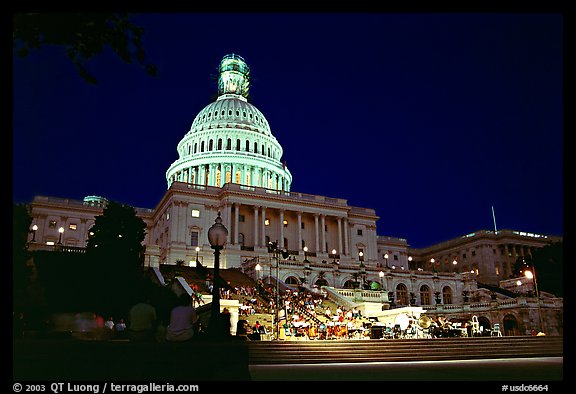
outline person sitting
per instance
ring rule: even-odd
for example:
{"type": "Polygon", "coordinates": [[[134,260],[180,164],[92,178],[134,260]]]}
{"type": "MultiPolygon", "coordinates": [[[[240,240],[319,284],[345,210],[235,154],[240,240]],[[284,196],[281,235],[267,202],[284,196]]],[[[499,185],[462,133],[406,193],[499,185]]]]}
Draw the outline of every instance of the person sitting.
{"type": "Polygon", "coordinates": [[[143,299],[143,301],[137,303],[130,309],[128,319],[129,323],[127,333],[128,338],[132,341],[154,341],[157,321],[156,309],[147,299],[143,299]]]}
{"type": "Polygon", "coordinates": [[[198,316],[196,310],[192,305],[192,299],[186,292],[178,297],[178,305],[173,308],[170,314],[170,321],[166,329],[166,341],[173,342],[189,341],[194,335],[195,331],[194,327],[198,321],[198,316]]]}

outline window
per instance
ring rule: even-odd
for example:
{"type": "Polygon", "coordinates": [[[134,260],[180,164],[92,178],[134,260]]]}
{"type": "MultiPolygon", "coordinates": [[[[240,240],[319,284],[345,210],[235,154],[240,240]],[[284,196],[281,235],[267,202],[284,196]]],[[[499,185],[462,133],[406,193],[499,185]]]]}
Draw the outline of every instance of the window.
{"type": "Polygon", "coordinates": [[[395,261],[398,261],[398,255],[393,255],[395,261]]]}
{"type": "Polygon", "coordinates": [[[363,234],[363,233],[362,229],[358,229],[357,231],[357,235],[360,236],[364,235],[363,234]]]}
{"type": "Polygon", "coordinates": [[[204,141],[202,141],[201,144],[201,150],[199,151],[204,152],[204,141]]]}
{"type": "Polygon", "coordinates": [[[396,290],[396,303],[400,305],[409,305],[408,298],[408,294],[407,287],[403,284],[401,283],[397,285],[396,290]]]}
{"type": "Polygon", "coordinates": [[[243,215],[239,215],[239,222],[245,222],[245,216],[243,215]]]}
{"type": "Polygon", "coordinates": [[[431,305],[431,293],[430,289],[427,285],[423,285],[420,289],[420,300],[421,300],[420,304],[423,305],[431,305]]]}
{"type": "Polygon", "coordinates": [[[258,153],[258,143],[256,142],[254,142],[254,152],[257,153],[258,153]]]}
{"type": "Polygon", "coordinates": [[[228,137],[227,142],[226,149],[229,150],[231,150],[231,139],[229,138],[228,137]]]}
{"type": "Polygon", "coordinates": [[[247,139],[245,144],[246,146],[245,150],[248,152],[250,151],[250,143],[247,139]]]}
{"type": "Polygon", "coordinates": [[[71,223],[70,225],[69,223],[69,229],[71,230],[75,230],[73,231],[77,230],[77,224],[73,223],[71,223]]]}
{"type": "Polygon", "coordinates": [[[218,143],[217,148],[218,150],[222,150],[222,139],[218,139],[218,143]]]}
{"type": "Polygon", "coordinates": [[[237,139],[236,146],[236,150],[239,151],[240,151],[241,143],[240,139],[237,139]]]}
{"type": "Polygon", "coordinates": [[[56,228],[57,224],[57,222],[53,220],[52,220],[50,221],[49,222],[49,228],[56,228]]]}
{"type": "Polygon", "coordinates": [[[197,153],[197,143],[194,143],[194,154],[197,153]]]}
{"type": "Polygon", "coordinates": [[[210,138],[209,143],[208,151],[212,151],[213,149],[213,140],[211,139],[210,138]]]}
{"type": "Polygon", "coordinates": [[[327,226],[326,224],[324,227],[324,231],[328,231],[327,226]]]}
{"type": "Polygon", "coordinates": [[[199,246],[199,232],[197,231],[192,231],[191,234],[191,246],[199,246]]]}
{"type": "Polygon", "coordinates": [[[443,303],[446,304],[452,304],[452,291],[450,287],[446,286],[447,287],[444,287],[442,292],[443,298],[443,303]]]}
{"type": "Polygon", "coordinates": [[[472,255],[473,257],[476,256],[476,252],[474,251],[472,251],[472,255]]]}
{"type": "Polygon", "coordinates": [[[200,211],[195,209],[192,209],[191,213],[192,217],[200,217],[200,211]]]}
{"type": "Polygon", "coordinates": [[[463,254],[462,255],[463,259],[466,259],[467,257],[465,253],[463,254]]]}
{"type": "Polygon", "coordinates": [[[305,223],[303,222],[301,222],[301,229],[305,229],[305,223]]]}

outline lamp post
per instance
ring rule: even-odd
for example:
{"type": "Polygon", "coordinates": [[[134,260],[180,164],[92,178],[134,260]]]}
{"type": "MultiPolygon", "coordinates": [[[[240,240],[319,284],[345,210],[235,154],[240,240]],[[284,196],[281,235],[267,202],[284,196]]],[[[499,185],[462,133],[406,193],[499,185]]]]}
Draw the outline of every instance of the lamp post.
{"type": "Polygon", "coordinates": [[[430,261],[431,263],[433,272],[436,272],[435,265],[434,266],[435,262],[435,259],[433,258],[432,257],[430,261]]]}
{"type": "Polygon", "coordinates": [[[413,259],[412,256],[408,256],[408,268],[410,271],[411,267],[411,264],[413,259]]]}
{"type": "Polygon", "coordinates": [[[384,256],[386,264],[386,268],[389,268],[388,263],[388,255],[387,252],[384,256]]]}
{"type": "Polygon", "coordinates": [[[336,264],[336,253],[337,253],[336,249],[332,249],[333,261],[334,264],[336,264]]]}
{"type": "Polygon", "coordinates": [[[361,264],[362,264],[362,263],[364,260],[364,255],[363,251],[359,251],[358,256],[359,254],[359,260],[361,264]]]}
{"type": "Polygon", "coordinates": [[[384,273],[383,271],[380,271],[379,274],[381,285],[381,291],[384,291],[383,281],[384,273]]]}
{"type": "Polygon", "coordinates": [[[220,308],[219,267],[219,262],[220,252],[226,242],[228,234],[227,228],[222,224],[222,220],[220,216],[220,212],[219,212],[214,224],[208,229],[208,239],[212,249],[214,249],[214,253],[215,259],[214,264],[214,268],[212,297],[211,312],[209,328],[209,332],[214,336],[224,335],[222,321],[220,315],[220,308]]]}
{"type": "Polygon", "coordinates": [[[255,267],[255,269],[257,273],[257,282],[260,278],[260,271],[262,268],[260,264],[258,262],[255,267]]]}
{"type": "Polygon", "coordinates": [[[457,273],[457,265],[458,263],[456,259],[454,259],[452,263],[454,267],[454,269],[457,273]]]}
{"type": "Polygon", "coordinates": [[[195,249],[196,253],[196,264],[200,263],[199,262],[199,255],[200,247],[198,246],[197,245],[195,249]]]}
{"type": "Polygon", "coordinates": [[[540,332],[544,332],[544,327],[541,310],[540,300],[539,293],[536,276],[536,273],[535,268],[533,263],[532,265],[532,271],[528,270],[525,271],[525,276],[530,279],[533,279],[536,296],[536,298],[538,306],[538,311],[540,327],[540,332]]]}
{"type": "Polygon", "coordinates": [[[62,241],[62,235],[64,231],[64,228],[62,227],[60,227],[58,231],[59,233],[59,238],[58,245],[61,245],[62,244],[61,239],[62,241]]]}
{"type": "Polygon", "coordinates": [[[305,245],[303,249],[304,253],[304,261],[306,264],[307,260],[307,257],[308,247],[306,246],[305,245]]]}
{"type": "Polygon", "coordinates": [[[38,230],[38,227],[35,223],[32,227],[33,238],[32,238],[31,242],[35,242],[36,231],[38,230]]]}

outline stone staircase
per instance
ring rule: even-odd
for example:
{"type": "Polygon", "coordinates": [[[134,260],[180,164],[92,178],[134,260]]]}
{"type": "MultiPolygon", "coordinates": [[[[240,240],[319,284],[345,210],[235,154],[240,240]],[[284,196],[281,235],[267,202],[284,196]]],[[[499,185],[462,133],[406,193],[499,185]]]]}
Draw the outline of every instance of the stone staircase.
{"type": "Polygon", "coordinates": [[[346,340],[285,342],[281,341],[265,342],[254,341],[247,343],[249,352],[249,365],[257,365],[343,363],[422,361],[463,360],[544,357],[563,357],[563,337],[555,337],[551,336],[539,337],[519,336],[517,337],[487,337],[457,338],[374,340],[346,340]]]}

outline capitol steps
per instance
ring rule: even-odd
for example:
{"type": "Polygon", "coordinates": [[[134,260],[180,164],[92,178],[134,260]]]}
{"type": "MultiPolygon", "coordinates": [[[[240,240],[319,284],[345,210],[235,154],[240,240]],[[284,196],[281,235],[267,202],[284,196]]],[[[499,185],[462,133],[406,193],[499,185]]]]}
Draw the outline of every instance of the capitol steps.
{"type": "Polygon", "coordinates": [[[540,337],[518,336],[516,337],[489,337],[417,339],[373,340],[288,341],[252,341],[248,342],[249,365],[302,364],[382,362],[425,361],[463,360],[512,358],[549,357],[563,357],[563,338],[558,336],[546,336],[540,337]]]}

